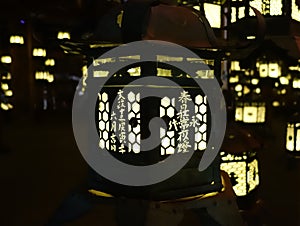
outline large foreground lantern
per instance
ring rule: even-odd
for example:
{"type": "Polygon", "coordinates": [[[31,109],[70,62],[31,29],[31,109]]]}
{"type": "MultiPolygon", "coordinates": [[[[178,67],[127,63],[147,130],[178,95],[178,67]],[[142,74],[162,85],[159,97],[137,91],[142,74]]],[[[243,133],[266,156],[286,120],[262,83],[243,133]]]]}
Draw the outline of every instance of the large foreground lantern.
{"type": "MultiPolygon", "coordinates": [[[[224,103],[214,103],[209,101],[213,97],[222,93],[218,82],[220,75],[221,60],[224,56],[223,51],[213,48],[210,38],[211,34],[206,34],[207,30],[212,31],[201,14],[188,8],[163,5],[156,5],[151,7],[147,30],[143,37],[148,46],[153,45],[151,50],[147,47],[148,52],[140,52],[136,45],[142,42],[130,43],[116,47],[125,49],[131,44],[135,46],[118,55],[103,56],[102,53],[118,45],[108,45],[104,43],[86,44],[76,44],[69,42],[64,43],[65,50],[83,51],[88,60],[87,67],[82,68],[84,73],[76,94],[78,99],[84,100],[86,96],[92,95],[89,89],[89,79],[99,79],[105,82],[98,89],[96,94],[95,115],[99,153],[106,153],[118,160],[129,165],[137,171],[163,164],[172,159],[179,157],[187,160],[183,167],[165,180],[140,186],[133,186],[129,184],[115,183],[107,177],[100,175],[101,179],[97,189],[114,195],[119,195],[164,200],[196,195],[213,191],[219,191],[222,187],[218,155],[213,156],[212,162],[204,169],[198,170],[199,163],[205,154],[209,156],[208,152],[219,148],[210,142],[215,135],[212,131],[222,130],[222,124],[226,123],[225,108],[224,103]],[[176,43],[189,48],[193,54],[189,55],[184,52],[173,51],[171,42],[176,43]],[[208,85],[214,81],[214,86],[209,91],[214,91],[213,95],[206,93],[208,86],[199,86],[199,80],[208,85]],[[220,113],[224,114],[223,120],[216,126],[216,121],[212,120],[220,113]],[[191,73],[179,65],[189,65],[185,68],[199,68],[191,73]],[[161,46],[157,51],[154,40],[163,40],[168,42],[155,42],[161,46]],[[185,27],[180,23],[172,23],[172,20],[185,21],[185,27]],[[151,54],[151,61],[145,56],[151,54]],[[176,18],[171,15],[176,14],[176,18]]],[[[124,11],[122,25],[122,29],[131,27],[133,18],[124,11]]],[[[168,167],[161,170],[151,171],[145,176],[151,180],[158,175],[165,173],[168,167]]],[[[124,35],[124,41],[136,41],[130,32],[124,35]]],[[[118,171],[118,167],[110,167],[111,175],[118,171]]],[[[135,177],[127,174],[126,178],[118,178],[124,181],[135,177]]],[[[178,163],[168,166],[172,169],[178,163]]],[[[120,175],[126,175],[125,169],[120,175]]]]}

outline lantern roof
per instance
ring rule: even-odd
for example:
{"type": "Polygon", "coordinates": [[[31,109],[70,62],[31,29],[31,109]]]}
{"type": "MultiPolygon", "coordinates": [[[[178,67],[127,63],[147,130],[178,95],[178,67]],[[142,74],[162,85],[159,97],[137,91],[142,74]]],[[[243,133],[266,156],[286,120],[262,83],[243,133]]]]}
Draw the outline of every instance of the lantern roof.
{"type": "Polygon", "coordinates": [[[262,142],[256,137],[254,133],[240,124],[239,124],[235,122],[229,122],[227,126],[225,135],[221,150],[222,151],[233,154],[242,154],[246,152],[253,151],[258,151],[262,146],[262,142]]]}

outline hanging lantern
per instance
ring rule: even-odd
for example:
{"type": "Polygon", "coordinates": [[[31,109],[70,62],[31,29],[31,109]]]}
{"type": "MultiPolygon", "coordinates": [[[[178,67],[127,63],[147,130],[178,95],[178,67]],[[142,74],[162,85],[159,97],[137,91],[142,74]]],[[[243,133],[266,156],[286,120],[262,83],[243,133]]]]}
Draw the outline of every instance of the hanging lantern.
{"type": "Polygon", "coordinates": [[[262,78],[268,78],[266,77],[274,78],[278,78],[280,77],[282,73],[280,63],[279,61],[270,61],[263,58],[264,59],[258,60],[256,65],[259,72],[259,76],[262,78]]]}
{"type": "MultiPolygon", "coordinates": [[[[212,135],[211,131],[215,121],[211,119],[215,116],[208,101],[209,97],[196,83],[197,79],[202,79],[208,82],[220,77],[221,61],[226,55],[214,46],[213,31],[209,26],[202,14],[188,7],[160,4],[155,4],[148,13],[136,15],[127,9],[120,15],[123,42],[128,43],[117,48],[125,48],[130,47],[135,53],[124,53],[120,56],[98,57],[102,53],[115,46],[96,43],[75,43],[71,48],[72,42],[65,42],[63,49],[69,52],[84,52],[89,66],[83,68],[84,76],[74,97],[83,100],[92,95],[89,91],[89,78],[96,78],[105,82],[96,95],[97,99],[95,120],[97,132],[97,150],[101,153],[106,152],[122,162],[137,166],[135,170],[139,170],[139,166],[150,166],[164,163],[167,159],[179,156],[184,159],[190,152],[194,154],[185,166],[171,177],[158,183],[142,187],[136,186],[124,186],[120,184],[113,183],[100,174],[101,181],[95,189],[111,194],[164,200],[221,190],[222,185],[218,158],[214,158],[212,163],[204,170],[199,173],[198,166],[199,160],[208,149],[209,139],[212,135]],[[192,56],[188,57],[181,52],[167,51],[172,44],[164,44],[159,47],[159,51],[154,51],[155,44],[160,42],[152,40],[162,40],[178,44],[189,48],[200,57],[192,56]],[[139,48],[129,45],[136,43],[129,43],[143,39],[151,48],[151,61],[146,61],[144,53],[139,52],[139,48]],[[158,82],[145,83],[134,84],[141,79],[151,77],[161,78],[175,82],[178,86],[162,84],[158,82]],[[199,65],[199,70],[192,74],[174,66],[180,64],[199,65]],[[141,22],[147,19],[147,24],[142,35],[139,31],[132,33],[132,24],[141,22]],[[155,131],[151,131],[151,121],[156,118],[163,124],[155,127],[155,131]],[[125,66],[116,71],[111,76],[111,70],[120,64],[125,66]],[[144,92],[154,95],[161,93],[159,97],[144,97],[144,92]],[[145,151],[146,144],[154,146],[145,151]],[[195,104],[193,108],[188,108],[191,103],[195,104]]],[[[225,106],[221,110],[218,105],[218,113],[225,111],[225,106]]],[[[218,129],[223,125],[219,122],[218,129]]],[[[219,86],[214,91],[219,92],[219,86]]]]}
{"type": "Polygon", "coordinates": [[[20,44],[20,45],[24,44],[24,37],[19,35],[13,35],[11,36],[10,37],[10,43],[13,44],[20,44]]]}
{"type": "Polygon", "coordinates": [[[264,123],[266,119],[266,103],[258,99],[258,100],[252,99],[248,97],[249,98],[240,98],[240,99],[236,101],[235,114],[235,121],[237,122],[252,123],[264,123]]]}
{"type": "Polygon", "coordinates": [[[300,119],[299,114],[295,114],[289,121],[287,124],[286,131],[286,149],[288,152],[289,153],[294,156],[300,156],[300,119]]]}
{"type": "Polygon", "coordinates": [[[258,187],[260,182],[259,175],[259,163],[257,155],[257,151],[261,148],[261,143],[246,129],[242,128],[235,124],[229,124],[226,133],[221,151],[221,169],[225,171],[229,174],[233,188],[237,196],[241,197],[246,196],[253,191],[258,187]]]}

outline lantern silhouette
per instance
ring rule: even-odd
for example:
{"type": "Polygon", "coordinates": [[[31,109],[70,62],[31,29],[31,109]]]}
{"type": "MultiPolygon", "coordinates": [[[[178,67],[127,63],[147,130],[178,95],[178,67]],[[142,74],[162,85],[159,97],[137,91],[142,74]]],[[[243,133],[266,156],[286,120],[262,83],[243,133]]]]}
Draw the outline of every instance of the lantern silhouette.
{"type": "Polygon", "coordinates": [[[232,123],[228,125],[223,145],[221,151],[221,169],[225,171],[229,174],[233,188],[237,196],[242,197],[246,196],[252,192],[258,187],[260,182],[259,173],[259,162],[257,152],[261,147],[261,142],[256,139],[252,133],[236,124],[232,123]]]}

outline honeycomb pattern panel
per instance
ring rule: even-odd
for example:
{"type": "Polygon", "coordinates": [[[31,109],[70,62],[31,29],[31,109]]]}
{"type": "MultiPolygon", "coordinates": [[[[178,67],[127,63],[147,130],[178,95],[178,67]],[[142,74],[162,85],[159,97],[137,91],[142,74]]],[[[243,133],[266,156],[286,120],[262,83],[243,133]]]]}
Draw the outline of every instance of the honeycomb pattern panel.
{"type": "Polygon", "coordinates": [[[99,146],[101,149],[105,149],[110,150],[109,134],[110,128],[109,103],[108,98],[108,94],[104,92],[102,94],[98,93],[99,104],[98,107],[98,119],[99,139],[99,146]]]}
{"type": "Polygon", "coordinates": [[[175,153],[176,145],[175,139],[176,131],[178,131],[178,123],[176,119],[175,98],[173,98],[165,97],[161,99],[160,113],[160,117],[162,118],[166,118],[168,122],[168,126],[167,130],[163,128],[160,129],[161,147],[161,155],[173,154],[175,153]]]}
{"type": "Polygon", "coordinates": [[[222,162],[220,168],[226,172],[227,172],[230,177],[231,182],[236,195],[239,196],[245,196],[247,193],[247,185],[246,174],[247,176],[246,167],[246,162],[222,162]]]}
{"type": "Polygon", "coordinates": [[[198,150],[202,151],[206,149],[207,141],[207,97],[205,96],[197,95],[195,98],[195,116],[192,116],[191,124],[195,129],[195,143],[194,150],[198,150]]]}
{"type": "Polygon", "coordinates": [[[140,116],[141,118],[140,111],[140,94],[138,93],[136,94],[131,91],[127,94],[128,104],[127,102],[128,109],[127,107],[128,115],[128,123],[129,121],[128,128],[128,152],[134,151],[132,152],[137,153],[139,153],[141,148],[140,147],[140,140],[141,136],[140,131],[141,133],[140,122],[140,116]]]}
{"type": "Polygon", "coordinates": [[[248,164],[247,179],[247,181],[249,192],[256,188],[259,184],[259,176],[258,167],[258,163],[257,159],[254,159],[253,161],[248,164]]]}

